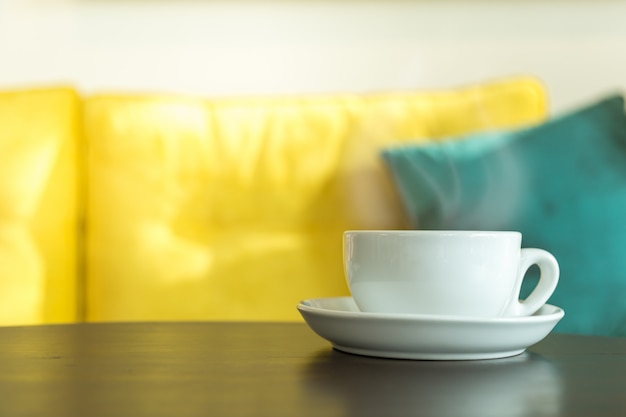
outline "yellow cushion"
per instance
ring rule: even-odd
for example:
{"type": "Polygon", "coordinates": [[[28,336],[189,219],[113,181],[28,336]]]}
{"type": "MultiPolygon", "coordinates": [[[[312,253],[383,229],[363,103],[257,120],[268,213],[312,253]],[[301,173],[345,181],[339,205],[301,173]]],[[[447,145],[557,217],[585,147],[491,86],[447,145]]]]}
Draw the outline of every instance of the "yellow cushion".
{"type": "Polygon", "coordinates": [[[79,319],[77,259],[78,200],[77,147],[79,135],[79,116],[80,102],[75,92],[67,87],[50,89],[24,90],[0,93],[0,325],[70,322],[79,319]]]}
{"type": "Polygon", "coordinates": [[[544,88],[534,79],[521,77],[445,91],[308,97],[271,97],[210,100],[188,97],[157,95],[98,95],[86,99],[85,112],[87,151],[87,320],[300,320],[294,305],[302,298],[347,295],[342,266],[341,233],[349,228],[403,227],[403,214],[377,158],[380,147],[393,143],[538,122],[547,115],[544,88]]]}

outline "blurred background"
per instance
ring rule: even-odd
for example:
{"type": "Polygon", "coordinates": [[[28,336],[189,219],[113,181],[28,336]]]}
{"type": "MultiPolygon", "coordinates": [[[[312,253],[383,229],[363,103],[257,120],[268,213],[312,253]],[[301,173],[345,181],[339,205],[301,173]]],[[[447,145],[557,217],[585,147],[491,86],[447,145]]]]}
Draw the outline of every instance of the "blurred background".
{"type": "Polygon", "coordinates": [[[626,83],[626,24],[626,2],[617,0],[510,0],[500,1],[478,0],[452,1],[406,0],[293,0],[289,1],[197,0],[0,0],[0,87],[69,83],[85,93],[114,90],[147,92],[160,91],[215,96],[343,92],[370,92],[417,88],[429,89],[456,86],[514,74],[531,74],[540,78],[548,88],[552,111],[561,111],[610,90],[622,89],[626,83]]]}

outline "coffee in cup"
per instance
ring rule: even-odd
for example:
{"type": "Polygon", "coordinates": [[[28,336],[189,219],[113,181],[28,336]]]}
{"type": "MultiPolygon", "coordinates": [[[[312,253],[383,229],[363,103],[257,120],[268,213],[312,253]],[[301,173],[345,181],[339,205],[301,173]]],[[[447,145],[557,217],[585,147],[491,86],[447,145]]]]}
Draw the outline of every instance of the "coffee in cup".
{"type": "Polygon", "coordinates": [[[545,250],[532,248],[521,248],[521,233],[513,231],[456,231],[410,230],[404,231],[363,230],[344,232],[344,266],[347,282],[357,305],[362,312],[407,314],[478,317],[488,318],[526,316],[531,315],[545,304],[556,288],[559,277],[559,267],[555,257],[545,250]],[[525,300],[519,300],[522,282],[529,268],[536,264],[541,272],[538,284],[525,300]]]}

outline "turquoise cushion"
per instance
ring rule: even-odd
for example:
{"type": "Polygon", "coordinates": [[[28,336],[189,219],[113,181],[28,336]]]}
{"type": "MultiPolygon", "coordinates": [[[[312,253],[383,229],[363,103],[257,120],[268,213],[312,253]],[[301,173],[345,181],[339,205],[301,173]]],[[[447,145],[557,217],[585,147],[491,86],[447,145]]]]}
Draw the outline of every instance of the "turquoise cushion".
{"type": "MultiPolygon", "coordinates": [[[[510,132],[495,132],[420,146],[409,146],[385,149],[382,155],[414,227],[420,229],[517,230],[523,233],[523,246],[543,248],[553,253],[561,266],[561,278],[556,291],[549,302],[564,308],[566,315],[554,331],[571,333],[626,336],[626,120],[623,97],[611,96],[601,101],[534,127],[510,132]]],[[[527,294],[537,278],[530,274],[524,285],[527,294]]]]}

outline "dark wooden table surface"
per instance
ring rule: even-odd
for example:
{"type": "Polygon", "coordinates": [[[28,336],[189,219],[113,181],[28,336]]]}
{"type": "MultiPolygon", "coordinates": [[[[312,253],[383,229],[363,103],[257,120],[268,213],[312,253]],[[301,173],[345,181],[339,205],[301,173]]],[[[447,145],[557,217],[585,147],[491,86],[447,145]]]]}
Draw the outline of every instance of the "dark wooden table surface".
{"type": "Polygon", "coordinates": [[[616,339],[553,334],[521,355],[512,358],[483,361],[450,362],[393,360],[356,356],[335,351],[303,323],[111,323],[0,328],[0,416],[222,416],[385,416],[461,416],[466,417],[549,416],[626,417],[626,339],[616,339]]]}

